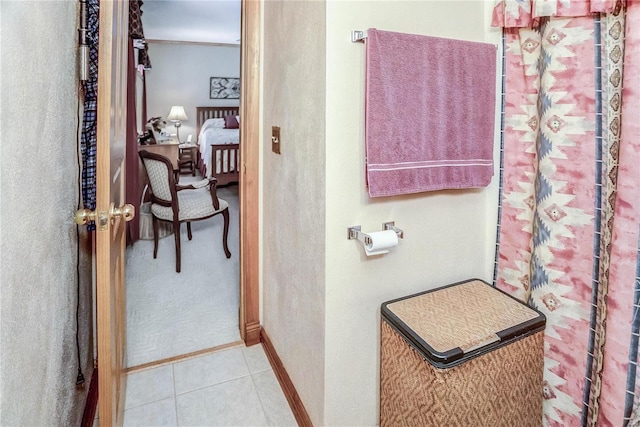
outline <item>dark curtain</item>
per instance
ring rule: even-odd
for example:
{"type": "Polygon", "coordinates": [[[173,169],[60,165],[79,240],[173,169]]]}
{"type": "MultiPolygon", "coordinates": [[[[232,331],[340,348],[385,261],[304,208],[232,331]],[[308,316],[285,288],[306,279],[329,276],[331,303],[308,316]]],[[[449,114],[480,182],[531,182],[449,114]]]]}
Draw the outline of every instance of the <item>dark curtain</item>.
{"type": "MultiPolygon", "coordinates": [[[[129,26],[128,31],[129,35],[128,58],[127,97],[127,133],[126,168],[127,172],[126,195],[126,201],[134,206],[138,214],[128,224],[128,232],[127,237],[128,243],[132,244],[139,239],[139,213],[141,192],[139,186],[139,171],[140,161],[138,157],[138,139],[136,101],[136,72],[138,67],[142,71],[151,67],[147,52],[148,47],[144,41],[144,33],[141,19],[143,0],[134,0],[129,2],[129,26]],[[134,41],[143,41],[143,48],[134,49],[134,41]],[[135,56],[137,50],[138,56],[138,65],[136,65],[135,56]]],[[[143,99],[142,121],[146,122],[146,99],[143,99]]]]}
{"type": "MultiPolygon", "coordinates": [[[[88,29],[87,36],[89,48],[89,73],[88,80],[83,84],[84,100],[84,108],[82,124],[80,148],[82,159],[82,196],[83,204],[86,209],[94,210],[96,206],[96,165],[97,143],[96,137],[97,121],[97,99],[98,77],[98,41],[99,19],[99,0],[87,0],[88,29]]],[[[96,230],[93,222],[88,225],[89,230],[96,230]]]]}
{"type": "MultiPolygon", "coordinates": [[[[96,167],[97,143],[96,139],[97,119],[98,61],[99,9],[99,0],[87,0],[89,60],[89,73],[88,80],[83,84],[84,100],[84,110],[82,123],[80,147],[82,159],[82,197],[84,207],[91,210],[96,208],[96,167]]],[[[133,205],[139,213],[140,193],[138,186],[138,176],[139,168],[136,115],[136,65],[134,57],[133,39],[145,39],[142,29],[141,12],[142,0],[129,2],[129,39],[127,91],[127,153],[126,168],[127,172],[126,195],[126,202],[133,205]]],[[[139,239],[139,214],[133,220],[128,223],[128,242],[132,243],[139,239]]],[[[143,65],[150,68],[150,62],[143,48],[143,65]]],[[[88,230],[95,230],[95,223],[88,225],[88,230]]]]}
{"type": "Polygon", "coordinates": [[[129,37],[128,50],[127,102],[127,137],[126,160],[126,202],[133,205],[138,213],[132,220],[127,223],[128,227],[128,232],[127,239],[129,244],[132,244],[139,239],[139,226],[140,196],[138,175],[139,171],[138,146],[136,112],[136,69],[134,55],[133,40],[129,37]]]}

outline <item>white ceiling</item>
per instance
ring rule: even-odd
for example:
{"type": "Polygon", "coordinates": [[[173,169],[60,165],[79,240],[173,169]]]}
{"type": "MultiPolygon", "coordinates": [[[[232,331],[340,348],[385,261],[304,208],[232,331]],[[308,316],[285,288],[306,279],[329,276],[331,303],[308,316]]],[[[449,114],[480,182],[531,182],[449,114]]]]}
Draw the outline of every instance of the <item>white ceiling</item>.
{"type": "Polygon", "coordinates": [[[144,0],[142,7],[142,19],[145,38],[153,40],[164,40],[239,44],[240,34],[240,14],[241,0],[144,0]]]}

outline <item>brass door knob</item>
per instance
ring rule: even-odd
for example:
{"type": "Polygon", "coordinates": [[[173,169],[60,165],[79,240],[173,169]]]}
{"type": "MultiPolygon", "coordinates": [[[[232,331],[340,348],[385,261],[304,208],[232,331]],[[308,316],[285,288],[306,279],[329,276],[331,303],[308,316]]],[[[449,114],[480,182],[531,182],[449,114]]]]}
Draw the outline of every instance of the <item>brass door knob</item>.
{"type": "Polygon", "coordinates": [[[85,225],[89,223],[90,221],[94,221],[96,217],[96,211],[94,211],[87,209],[80,209],[75,212],[75,220],[76,224],[81,225],[85,225]]]}
{"type": "Polygon", "coordinates": [[[135,216],[135,210],[134,206],[130,204],[126,204],[117,209],[113,203],[111,206],[111,215],[112,219],[115,217],[119,217],[123,219],[127,222],[132,220],[135,216]]]}
{"type": "Polygon", "coordinates": [[[85,225],[94,220],[98,225],[99,230],[107,229],[108,219],[110,216],[112,224],[115,220],[115,218],[121,218],[127,222],[132,220],[135,216],[135,210],[134,206],[130,204],[126,204],[121,207],[117,208],[112,203],[110,209],[108,216],[106,211],[101,211],[99,214],[96,210],[82,209],[75,211],[75,222],[79,225],[85,225]]]}

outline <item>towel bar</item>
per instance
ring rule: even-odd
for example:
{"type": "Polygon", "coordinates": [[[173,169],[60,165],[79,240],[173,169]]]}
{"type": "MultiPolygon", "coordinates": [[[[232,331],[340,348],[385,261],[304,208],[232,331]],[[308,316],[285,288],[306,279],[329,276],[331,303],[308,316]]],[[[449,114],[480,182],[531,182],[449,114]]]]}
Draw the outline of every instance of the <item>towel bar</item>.
{"type": "Polygon", "coordinates": [[[366,31],[354,30],[352,30],[351,35],[351,41],[354,43],[364,43],[364,39],[368,36],[367,35],[366,31]]]}

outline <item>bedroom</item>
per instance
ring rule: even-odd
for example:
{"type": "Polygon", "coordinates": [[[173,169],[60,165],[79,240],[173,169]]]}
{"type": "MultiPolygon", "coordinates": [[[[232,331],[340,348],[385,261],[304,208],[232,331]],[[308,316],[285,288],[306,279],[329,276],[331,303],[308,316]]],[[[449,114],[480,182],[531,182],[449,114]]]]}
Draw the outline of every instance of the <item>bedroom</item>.
{"type": "MultiPolygon", "coordinates": [[[[220,256],[219,231],[223,221],[219,218],[193,223],[193,240],[181,239],[181,274],[175,273],[174,261],[175,255],[174,238],[167,232],[168,238],[159,239],[158,259],[153,259],[150,247],[152,241],[143,240],[128,249],[131,268],[127,279],[135,285],[130,287],[128,307],[129,366],[138,366],[238,341],[238,280],[239,275],[238,224],[237,145],[239,132],[215,123],[210,132],[226,132],[225,142],[234,142],[234,153],[226,153],[223,161],[226,169],[236,174],[230,178],[218,177],[218,197],[230,204],[229,248],[232,254],[230,259],[220,256]],[[215,278],[216,285],[225,288],[223,296],[206,288],[204,276],[215,278]],[[152,296],[143,285],[153,281],[161,273],[165,287],[156,286],[152,296]],[[184,287],[186,283],[191,288],[189,293],[177,298],[171,295],[171,285],[184,287]],[[180,297],[202,302],[197,307],[192,303],[189,310],[180,310],[179,305],[189,304],[180,297]],[[164,301],[164,308],[149,304],[148,297],[164,301]],[[218,307],[213,294],[226,303],[218,307]],[[171,268],[164,272],[165,264],[170,264],[171,268]]],[[[240,74],[240,3],[225,14],[221,13],[214,2],[198,2],[198,16],[186,15],[185,2],[144,2],[142,17],[151,65],[143,79],[140,73],[136,73],[137,125],[139,132],[145,131],[145,118],[160,117],[166,122],[157,145],[139,146],[152,152],[157,149],[170,150],[168,157],[176,157],[178,152],[177,142],[202,142],[202,147],[197,150],[197,166],[193,176],[189,171],[178,176],[181,185],[210,175],[204,170],[212,154],[207,149],[208,134],[199,135],[200,125],[205,122],[205,114],[238,115],[239,100],[236,94],[226,98],[211,98],[210,87],[212,77],[238,78],[240,74]],[[185,115],[178,128],[168,117],[173,105],[183,107],[185,115]],[[200,21],[209,22],[221,30],[197,33],[200,21]],[[220,37],[221,31],[229,34],[226,39],[220,37]]],[[[149,196],[144,190],[147,179],[144,167],[140,162],[138,178],[139,198],[148,202],[149,196]]],[[[141,236],[151,239],[149,215],[140,222],[141,236]]]]}
{"type": "MultiPolygon", "coordinates": [[[[145,71],[147,119],[160,118],[166,123],[159,138],[159,143],[174,143],[178,141],[189,146],[198,145],[198,167],[204,175],[210,176],[212,171],[210,146],[235,144],[239,143],[239,79],[240,47],[236,44],[210,44],[187,42],[175,42],[164,40],[149,40],[149,54],[153,61],[152,69],[145,71]],[[217,95],[215,86],[220,84],[220,80],[226,85],[234,87],[234,94],[217,95]],[[180,113],[184,113],[178,125],[171,113],[173,106],[183,107],[180,113]],[[210,122],[202,129],[205,121],[212,118],[220,119],[210,122]],[[225,118],[234,122],[225,123],[225,118]],[[206,165],[210,169],[205,172],[206,165]]],[[[220,186],[238,182],[237,169],[238,145],[234,147],[226,147],[223,153],[217,153],[224,157],[225,165],[218,165],[215,175],[220,186]],[[232,158],[232,165],[226,167],[226,160],[232,158]]],[[[138,118],[139,131],[143,131],[145,127],[141,113],[138,118]]],[[[142,79],[138,76],[138,83],[142,79]]]]}

